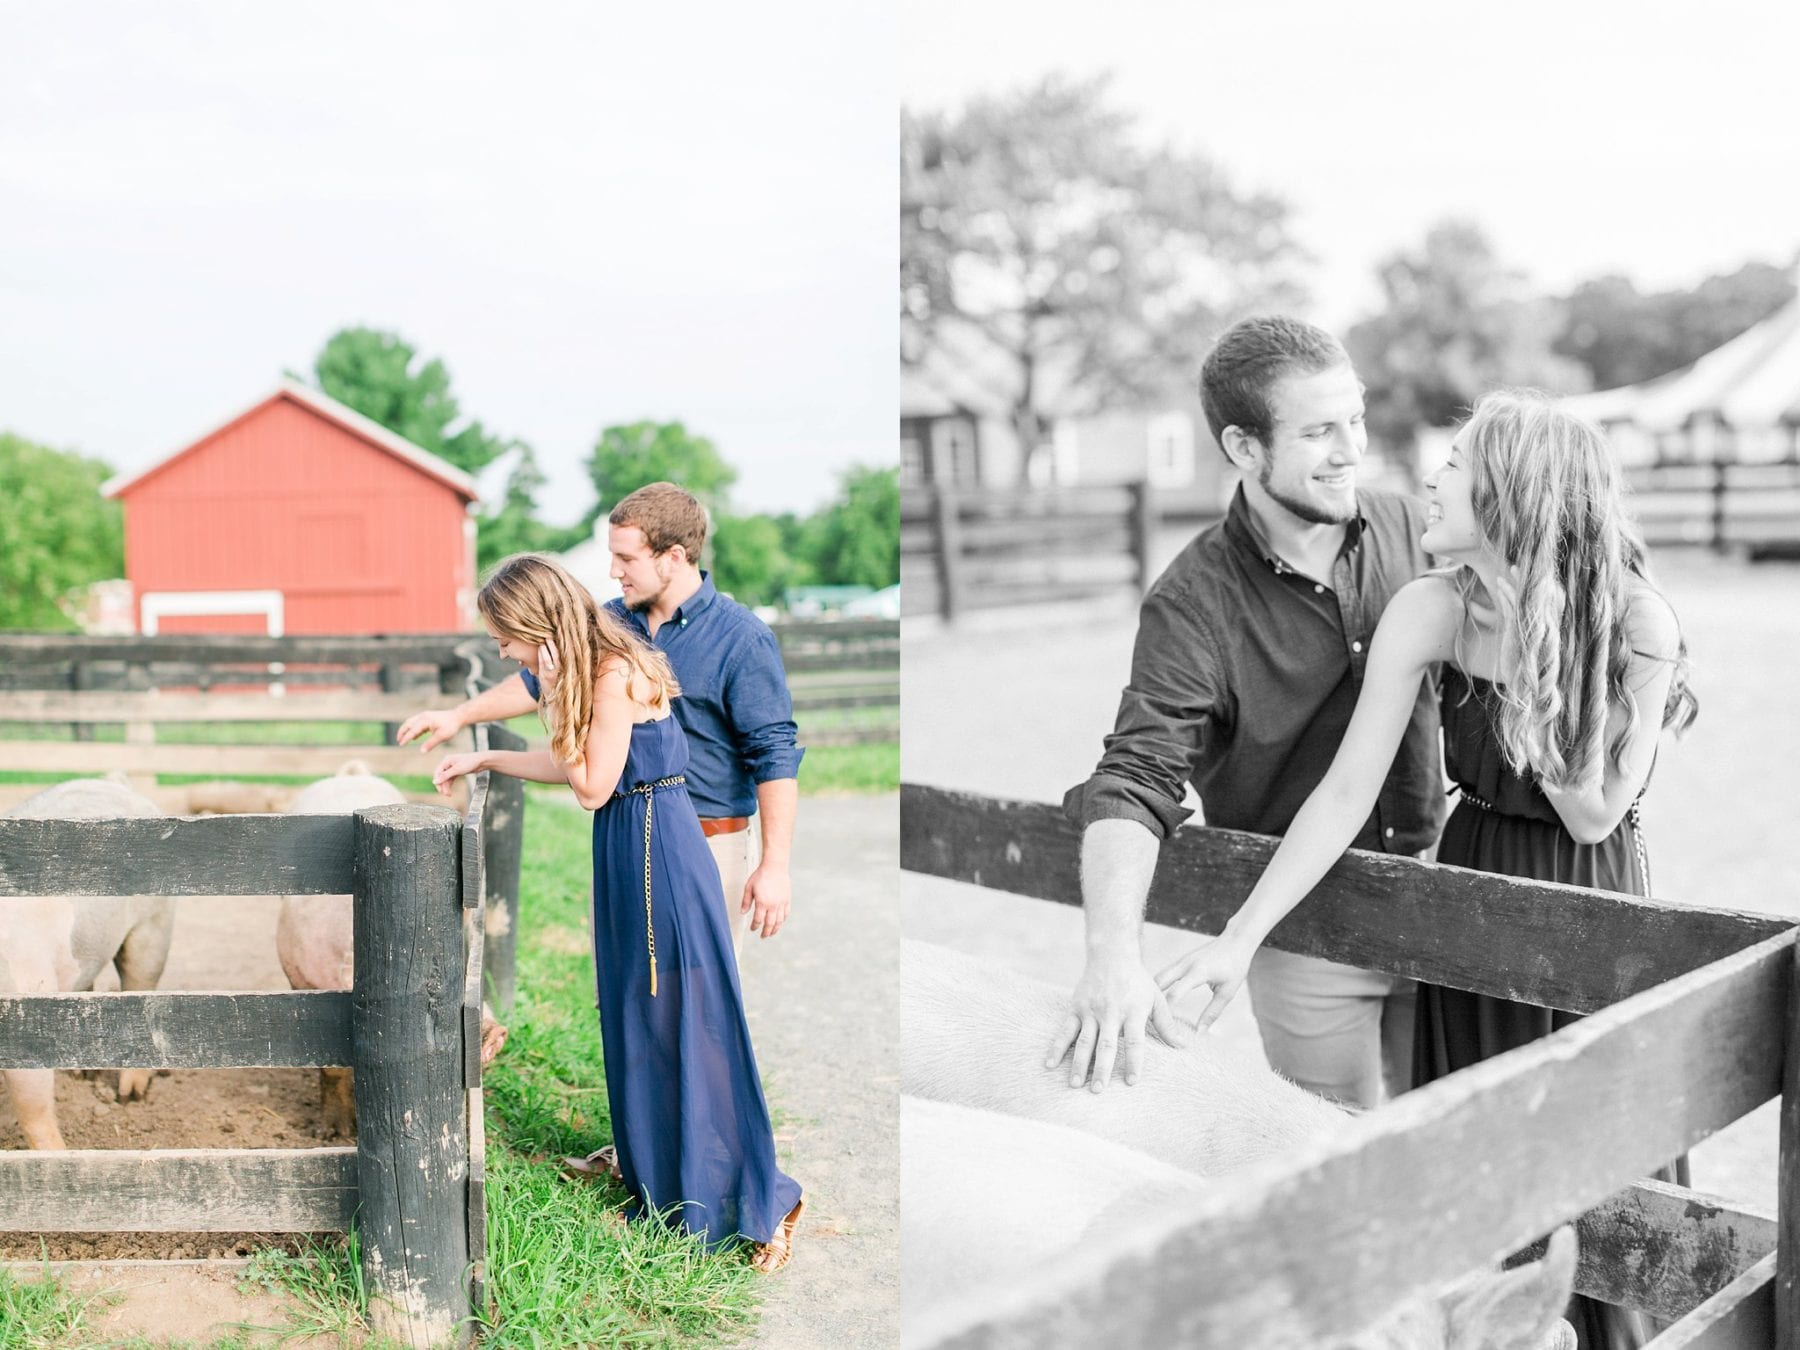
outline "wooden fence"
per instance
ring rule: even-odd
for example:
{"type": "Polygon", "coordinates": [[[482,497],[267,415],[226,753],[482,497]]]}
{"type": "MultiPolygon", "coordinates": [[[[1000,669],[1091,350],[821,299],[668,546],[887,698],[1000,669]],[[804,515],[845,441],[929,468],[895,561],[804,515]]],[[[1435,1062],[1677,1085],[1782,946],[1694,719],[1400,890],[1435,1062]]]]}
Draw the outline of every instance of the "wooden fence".
{"type": "MultiPolygon", "coordinates": [[[[154,763],[164,773],[269,774],[329,773],[320,755],[286,760],[302,767],[253,767],[254,754],[220,746],[194,747],[181,756],[130,748],[151,741],[144,724],[177,718],[132,715],[167,708],[168,691],[213,692],[211,701],[195,705],[191,720],[277,720],[263,692],[306,702],[309,721],[379,719],[388,723],[387,746],[374,756],[358,752],[377,774],[417,773],[417,752],[391,746],[392,725],[425,705],[442,706],[442,694],[462,696],[472,663],[479,683],[498,682],[518,668],[498,657],[490,640],[465,634],[362,637],[177,635],[107,637],[0,633],[0,695],[34,693],[43,696],[0,707],[0,720],[79,721],[64,709],[86,707],[48,696],[95,692],[146,696],[114,705],[120,715],[110,719],[91,717],[75,731],[78,740],[92,740],[91,724],[105,719],[137,724],[122,752],[74,754],[47,750],[35,753],[52,770],[83,773],[154,763]]],[[[786,667],[803,745],[826,745],[898,739],[899,624],[888,620],[800,620],[773,624],[786,667]]],[[[37,764],[7,762],[0,767],[26,769],[37,764]]]]}
{"type": "Polygon", "coordinates": [[[901,577],[905,614],[937,613],[948,621],[979,608],[1085,598],[1128,585],[1140,591],[1150,582],[1149,553],[1154,524],[1150,492],[1144,485],[1071,489],[1023,490],[961,489],[940,483],[930,488],[904,490],[901,499],[901,577]]]}
{"type": "Polygon", "coordinates": [[[332,1065],[353,1067],[358,1133],[355,1147],[297,1149],[16,1151],[0,1155],[0,1230],[41,1232],[192,1231],[342,1231],[356,1224],[376,1331],[413,1347],[467,1342],[485,1278],[485,1190],[480,1067],[483,900],[491,786],[483,773],[471,787],[467,814],[412,804],[357,811],[354,816],[232,816],[88,821],[0,820],[0,903],[18,896],[352,894],[355,984],[351,991],[79,993],[0,997],[0,1068],[195,1068],[332,1065]]]}
{"type": "MultiPolygon", "coordinates": [[[[935,1344],[959,1349],[1008,1345],[1271,1347],[1319,1343],[1359,1331],[1418,1292],[1497,1260],[1572,1219],[1582,1242],[1577,1290],[1679,1322],[1652,1342],[1654,1349],[1800,1345],[1800,1034],[1796,1034],[1796,929],[1786,920],[1539,883],[1353,850],[1269,937],[1274,946],[1479,992],[1592,1014],[1571,1027],[1412,1092],[1356,1120],[1346,1137],[1222,1183],[1200,1213],[1156,1239],[1108,1257],[1088,1249],[1001,1299],[970,1300],[944,1313],[935,1344]],[[1779,1214],[1771,1215],[1642,1177],[1775,1096],[1782,1096],[1779,1214]]],[[[902,868],[1061,903],[1079,904],[1079,833],[1057,807],[902,786],[902,868]]],[[[1199,933],[1218,933],[1273,854],[1274,840],[1215,828],[1184,828],[1162,850],[1146,918],[1199,933]]]]}
{"type": "Polygon", "coordinates": [[[1800,463],[1757,464],[1715,463],[1634,468],[1629,473],[1634,511],[1648,544],[1701,544],[1719,552],[1776,553],[1792,556],[1800,554],[1800,463]]]}
{"type": "MultiPolygon", "coordinates": [[[[937,486],[902,491],[901,560],[906,613],[954,617],[986,608],[1084,598],[1133,588],[1141,594],[1151,580],[1150,544],[1159,525],[1176,520],[1198,529],[1221,518],[1213,503],[1188,491],[1155,492],[1142,483],[1120,487],[993,490],[937,486]]],[[[1637,467],[1627,471],[1631,508],[1650,546],[1693,545],[1752,556],[1800,556],[1800,462],[1769,464],[1718,463],[1637,467]]]]}

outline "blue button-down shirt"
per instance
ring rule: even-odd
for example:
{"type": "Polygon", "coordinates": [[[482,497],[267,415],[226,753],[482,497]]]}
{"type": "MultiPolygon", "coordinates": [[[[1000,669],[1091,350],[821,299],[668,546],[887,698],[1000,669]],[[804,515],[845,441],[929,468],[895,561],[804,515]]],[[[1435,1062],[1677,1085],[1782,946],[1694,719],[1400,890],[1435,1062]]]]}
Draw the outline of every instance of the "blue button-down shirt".
{"type": "Polygon", "coordinates": [[[605,608],[665,653],[682,690],[672,707],[689,741],[688,790],[701,817],[749,816],[757,810],[756,784],[797,776],[802,756],[778,642],[768,626],[735,600],[719,595],[708,573],[702,572],[702,586],[650,637],[646,618],[615,598],[605,608]]]}

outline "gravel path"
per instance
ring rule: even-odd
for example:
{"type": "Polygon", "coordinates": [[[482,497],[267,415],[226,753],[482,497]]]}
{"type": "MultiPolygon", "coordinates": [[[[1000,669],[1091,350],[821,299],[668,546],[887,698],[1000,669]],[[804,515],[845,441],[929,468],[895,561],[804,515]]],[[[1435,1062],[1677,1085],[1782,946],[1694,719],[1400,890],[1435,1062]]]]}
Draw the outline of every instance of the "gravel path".
{"type": "Polygon", "coordinates": [[[898,796],[807,797],[801,801],[794,855],[794,910],[789,925],[769,941],[747,937],[741,963],[748,1019],[775,1116],[780,1164],[805,1187],[807,1203],[790,1266],[769,1282],[759,1329],[744,1345],[840,1349],[895,1346],[899,1331],[898,1058],[898,796]]]}

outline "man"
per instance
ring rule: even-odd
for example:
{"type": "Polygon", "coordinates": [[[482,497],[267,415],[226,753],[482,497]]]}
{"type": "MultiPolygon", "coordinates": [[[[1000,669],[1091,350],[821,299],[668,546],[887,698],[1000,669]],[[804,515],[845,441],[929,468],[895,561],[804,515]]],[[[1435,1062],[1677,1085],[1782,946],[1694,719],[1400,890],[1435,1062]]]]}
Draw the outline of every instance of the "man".
{"type": "MultiPolygon", "coordinates": [[[[666,654],[682,691],[673,708],[690,743],[689,790],[721,874],[722,898],[735,949],[740,950],[745,924],[766,939],[775,935],[787,920],[791,902],[790,855],[797,804],[797,772],[801,757],[778,643],[769,628],[741,605],[717,593],[710,576],[697,566],[707,533],[706,512],[693,495],[672,483],[649,484],[621,500],[609,515],[612,574],[623,592],[605,608],[666,654]]],[[[451,710],[416,714],[398,728],[399,743],[429,731],[422,749],[429,751],[471,723],[522,715],[537,706],[516,674],[451,710]]]]}
{"type": "MultiPolygon", "coordinates": [[[[1426,567],[1423,506],[1411,499],[1356,491],[1356,473],[1366,445],[1362,389],[1339,342],[1313,325],[1276,317],[1246,319],[1222,335],[1203,366],[1200,392],[1209,427],[1243,480],[1222,523],[1201,532],[1160,577],[1143,601],[1130,681],[1095,774],[1065,797],[1065,810],[1084,827],[1081,858],[1088,958],[1066,1022],[1049,1050],[1052,1066],[1073,1046],[1070,1085],[1104,1089],[1122,1047],[1125,1082],[1137,1077],[1147,1023],[1172,1044],[1187,1038],[1140,958],[1141,919],[1160,845],[1190,813],[1182,804],[1186,783],[1195,785],[1208,824],[1280,835],[1324,774],[1349,722],[1377,620],[1392,594],[1426,567]]],[[[1410,1085],[1411,982],[1264,947],[1246,983],[1272,1066],[1305,1087],[1351,1105],[1374,1106],[1382,1099],[1384,1045],[1396,1089],[1410,1085]]],[[[1443,820],[1434,690],[1427,682],[1376,807],[1354,846],[1414,855],[1434,843],[1443,820]]]]}

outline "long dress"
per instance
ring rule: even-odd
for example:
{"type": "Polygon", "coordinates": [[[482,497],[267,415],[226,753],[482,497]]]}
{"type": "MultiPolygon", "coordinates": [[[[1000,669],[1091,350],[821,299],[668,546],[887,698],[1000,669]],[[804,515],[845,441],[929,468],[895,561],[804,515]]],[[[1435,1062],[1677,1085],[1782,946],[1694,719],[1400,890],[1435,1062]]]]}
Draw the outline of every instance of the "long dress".
{"type": "MultiPolygon", "coordinates": [[[[1533,777],[1518,775],[1507,765],[1496,728],[1500,704],[1490,683],[1447,664],[1442,669],[1441,709],[1447,770],[1461,794],[1444,830],[1437,857],[1439,862],[1492,873],[1647,896],[1647,862],[1634,810],[1606,839],[1588,846],[1573,839],[1533,777]]],[[[1543,1036],[1578,1019],[1578,1014],[1420,983],[1415,1021],[1414,1082],[1420,1085],[1543,1036]]],[[[1584,1350],[1624,1350],[1642,1345],[1653,1337],[1655,1324],[1640,1314],[1577,1295],[1567,1314],[1584,1350]]],[[[1685,1158],[1658,1177],[1687,1184],[1685,1158]]]]}
{"type": "Polygon", "coordinates": [[[718,1248],[738,1237],[767,1242],[800,1197],[801,1187],[776,1166],[772,1131],[743,1010],[737,967],[719,896],[720,878],[684,782],[689,747],[678,722],[668,717],[633,725],[625,767],[615,796],[593,814],[595,956],[605,1072],[617,1158],[635,1217],[657,1212],[718,1248]],[[646,881],[646,830],[650,862],[646,881]]]}

